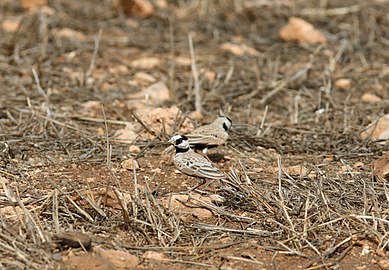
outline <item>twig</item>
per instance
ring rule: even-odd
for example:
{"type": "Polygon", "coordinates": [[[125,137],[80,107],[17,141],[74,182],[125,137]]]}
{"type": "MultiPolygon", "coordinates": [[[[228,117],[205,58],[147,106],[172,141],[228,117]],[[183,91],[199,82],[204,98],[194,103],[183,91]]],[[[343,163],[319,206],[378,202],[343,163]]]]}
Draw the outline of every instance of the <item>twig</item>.
{"type": "Polygon", "coordinates": [[[78,211],[81,214],[90,221],[92,222],[94,221],[92,217],[85,211],[73,200],[67,195],[64,196],[70,201],[70,202],[78,211]]]}
{"type": "Polygon", "coordinates": [[[285,87],[286,87],[289,81],[287,80],[283,80],[279,85],[269,92],[260,100],[260,104],[265,104],[269,99],[275,95],[281,90],[285,87]]]}
{"type": "Polygon", "coordinates": [[[87,83],[88,78],[91,76],[94,69],[97,56],[97,55],[99,48],[100,40],[101,42],[102,32],[103,32],[102,29],[100,29],[96,37],[95,35],[95,40],[94,49],[89,67],[85,75],[85,83],[87,83]]]}
{"type": "Polygon", "coordinates": [[[35,69],[36,68],[32,68],[32,72],[35,82],[35,83],[37,87],[37,89],[40,95],[41,94],[46,100],[46,94],[42,87],[41,86],[39,77],[35,69]]]}
{"type": "Polygon", "coordinates": [[[211,267],[212,269],[213,265],[211,264],[209,264],[197,262],[184,260],[175,259],[171,259],[153,258],[148,258],[145,260],[152,260],[164,262],[180,263],[187,264],[195,265],[205,267],[211,267]]]}
{"type": "MultiPolygon", "coordinates": [[[[97,202],[94,202],[93,198],[90,194],[90,190],[89,193],[86,194],[85,199],[92,207],[93,209],[103,217],[106,217],[107,216],[103,210],[95,203],[97,202]]],[[[78,190],[77,192],[81,197],[82,195],[78,190]]]]}
{"type": "Polygon", "coordinates": [[[130,220],[129,213],[127,206],[127,203],[123,201],[123,199],[120,193],[117,189],[114,189],[114,192],[116,196],[122,211],[123,218],[127,226],[130,226],[131,222],[130,220]]]}
{"type": "Polygon", "coordinates": [[[131,113],[134,118],[146,129],[146,131],[150,133],[151,135],[156,136],[156,132],[151,129],[146,125],[135,111],[136,110],[132,110],[131,113]]]}
{"type": "Polygon", "coordinates": [[[224,256],[222,255],[221,257],[226,259],[229,260],[233,260],[238,261],[251,263],[263,266],[265,264],[262,262],[257,261],[255,258],[250,259],[246,258],[233,256],[225,255],[224,256]]]}
{"type": "Polygon", "coordinates": [[[40,47],[41,58],[43,59],[45,58],[47,54],[48,36],[48,26],[47,17],[45,13],[41,11],[40,13],[39,11],[39,23],[40,21],[39,28],[39,35],[40,41],[41,43],[39,47],[40,47]]]}
{"type": "Polygon", "coordinates": [[[40,118],[42,118],[58,125],[68,128],[72,130],[74,130],[84,134],[88,136],[92,135],[87,132],[82,130],[74,126],[69,125],[54,119],[48,116],[45,116],[34,111],[18,110],[18,111],[22,112],[26,112],[34,115],[40,118]]]}
{"type": "Polygon", "coordinates": [[[194,81],[195,104],[195,110],[200,113],[202,112],[201,96],[200,91],[200,85],[199,76],[196,65],[196,61],[193,43],[193,35],[191,32],[188,36],[188,40],[189,44],[191,59],[191,66],[192,74],[194,81]]]}
{"type": "Polygon", "coordinates": [[[135,198],[134,202],[133,202],[135,206],[133,210],[133,214],[136,218],[138,214],[138,207],[136,206],[138,202],[141,202],[139,195],[138,188],[138,181],[136,173],[136,164],[134,159],[132,163],[133,167],[133,169],[132,171],[133,175],[132,180],[133,178],[134,194],[134,198],[135,198]]]}
{"type": "Polygon", "coordinates": [[[293,223],[285,206],[283,193],[282,190],[282,169],[281,158],[280,154],[277,158],[278,172],[278,193],[280,201],[280,204],[286,218],[291,228],[291,232],[292,230],[295,234],[295,229],[293,223]]]}
{"type": "Polygon", "coordinates": [[[58,190],[56,189],[54,189],[52,205],[52,216],[54,223],[55,231],[57,234],[60,233],[59,222],[58,205],[58,190]]]}
{"type": "Polygon", "coordinates": [[[234,63],[232,60],[230,63],[230,67],[226,75],[224,80],[224,84],[228,84],[233,74],[234,70],[234,63]]]}
{"type": "Polygon", "coordinates": [[[109,142],[109,138],[108,127],[107,123],[106,118],[104,107],[105,106],[101,105],[104,121],[105,130],[106,138],[106,163],[109,169],[111,166],[111,155],[112,151],[111,146],[109,142]]]}
{"type": "Polygon", "coordinates": [[[346,15],[350,13],[355,13],[361,10],[361,5],[357,4],[352,6],[336,8],[328,9],[320,9],[316,8],[312,9],[303,9],[297,13],[301,14],[300,15],[317,17],[318,16],[339,16],[346,15]]]}
{"type": "Polygon", "coordinates": [[[322,47],[319,46],[314,53],[315,54],[310,55],[310,60],[301,70],[297,71],[294,75],[289,78],[284,79],[281,83],[278,84],[274,89],[269,92],[260,100],[260,104],[265,104],[267,101],[290,83],[306,75],[307,73],[312,67],[314,59],[314,55],[318,53],[318,52],[322,47]]]}
{"type": "Polygon", "coordinates": [[[58,115],[55,117],[60,118],[67,118],[78,119],[80,120],[93,122],[100,123],[106,123],[118,125],[124,125],[128,124],[128,121],[113,120],[107,119],[96,118],[90,117],[86,117],[81,115],[77,115],[65,116],[58,115]]]}
{"type": "Polygon", "coordinates": [[[259,127],[257,132],[256,137],[258,137],[263,133],[263,129],[266,119],[268,111],[268,105],[266,105],[265,108],[264,114],[262,118],[261,123],[259,127]]]}
{"type": "MultiPolygon", "coordinates": [[[[235,215],[228,212],[221,208],[209,203],[207,203],[197,198],[190,195],[189,194],[189,198],[192,200],[199,202],[201,206],[212,211],[217,213],[217,214],[231,218],[233,220],[235,220],[243,222],[252,222],[256,221],[252,218],[235,215]]],[[[188,207],[192,207],[187,203],[179,199],[175,199],[184,205],[188,207]]]]}
{"type": "MultiPolygon", "coordinates": [[[[25,227],[26,225],[26,229],[31,229],[32,225],[35,229],[37,234],[43,243],[47,242],[48,240],[47,236],[44,234],[42,229],[29,211],[25,206],[20,197],[15,195],[11,188],[9,188],[7,184],[3,182],[3,189],[6,196],[8,200],[15,204],[19,205],[23,211],[24,216],[26,220],[25,227]]],[[[35,235],[34,235],[31,230],[31,237],[35,238],[35,235]]]]}
{"type": "Polygon", "coordinates": [[[238,234],[242,234],[256,236],[266,236],[276,234],[280,232],[281,231],[272,232],[261,230],[243,230],[230,228],[219,226],[207,224],[192,224],[187,227],[192,228],[207,230],[212,231],[229,232],[238,234]]]}

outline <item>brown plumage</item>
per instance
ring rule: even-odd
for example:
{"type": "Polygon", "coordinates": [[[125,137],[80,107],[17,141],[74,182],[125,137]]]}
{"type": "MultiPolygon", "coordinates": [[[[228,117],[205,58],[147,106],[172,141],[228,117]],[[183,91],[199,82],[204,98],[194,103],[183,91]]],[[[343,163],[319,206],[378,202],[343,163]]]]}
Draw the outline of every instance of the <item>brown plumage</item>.
{"type": "Polygon", "coordinates": [[[201,150],[206,153],[209,148],[216,147],[223,144],[227,141],[229,137],[228,132],[231,128],[232,122],[228,117],[224,116],[219,116],[216,120],[209,124],[200,127],[194,130],[190,133],[186,135],[189,140],[189,144],[192,149],[201,150]]]}

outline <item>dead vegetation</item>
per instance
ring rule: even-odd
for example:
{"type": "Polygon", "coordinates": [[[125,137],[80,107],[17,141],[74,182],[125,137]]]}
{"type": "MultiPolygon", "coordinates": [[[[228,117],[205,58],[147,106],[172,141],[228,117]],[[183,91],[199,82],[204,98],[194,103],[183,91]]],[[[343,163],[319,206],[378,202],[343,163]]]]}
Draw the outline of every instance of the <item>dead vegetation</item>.
{"type": "Polygon", "coordinates": [[[163,8],[162,1],[154,1],[155,14],[146,19],[127,17],[108,1],[65,1],[59,0],[34,10],[24,11],[16,1],[1,1],[0,81],[0,269],[47,269],[75,267],[66,260],[87,254],[82,247],[74,249],[58,245],[55,235],[67,231],[82,231],[92,238],[95,255],[109,261],[110,268],[126,269],[113,259],[112,250],[130,253],[140,259],[131,262],[139,267],[160,269],[161,265],[175,269],[198,268],[243,269],[274,268],[295,269],[296,265],[310,269],[355,268],[354,255],[360,256],[358,262],[372,269],[385,268],[388,241],[389,188],[384,179],[373,175],[371,163],[388,150],[388,141],[361,137],[367,126],[389,112],[389,35],[389,3],[385,1],[321,1],[321,6],[309,1],[275,1],[271,5],[258,1],[176,1],[163,8]],[[171,134],[212,120],[222,109],[234,122],[229,144],[216,150],[218,165],[230,176],[220,183],[211,183],[203,194],[180,194],[193,179],[175,172],[162,153],[171,134]],[[292,16],[304,18],[323,34],[326,41],[319,45],[288,43],[279,39],[278,32],[292,16]],[[139,148],[130,153],[126,139],[139,148]]]}

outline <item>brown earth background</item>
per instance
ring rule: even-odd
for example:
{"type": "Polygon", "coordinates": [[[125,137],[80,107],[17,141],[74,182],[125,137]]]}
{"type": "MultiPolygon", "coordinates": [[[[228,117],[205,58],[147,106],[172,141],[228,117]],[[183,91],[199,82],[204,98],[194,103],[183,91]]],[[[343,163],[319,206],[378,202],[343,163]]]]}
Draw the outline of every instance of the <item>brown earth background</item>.
{"type": "MultiPolygon", "coordinates": [[[[387,245],[389,240],[389,187],[384,179],[374,176],[371,164],[388,149],[388,141],[361,136],[368,125],[389,112],[389,2],[385,0],[364,1],[332,0],[287,0],[267,1],[231,0],[141,1],[75,0],[23,1],[0,0],[0,269],[389,269],[387,245]],[[227,144],[210,151],[209,159],[230,176],[224,182],[211,182],[197,192],[185,192],[198,181],[175,170],[164,150],[171,134],[188,132],[194,128],[214,120],[221,113],[228,115],[234,123],[227,144]],[[288,41],[280,37],[280,31],[294,16],[308,22],[318,31],[319,40],[288,41]],[[64,239],[74,238],[74,232],[82,233],[70,247],[64,239]]],[[[304,38],[312,39],[311,33],[303,33],[304,38]]]]}

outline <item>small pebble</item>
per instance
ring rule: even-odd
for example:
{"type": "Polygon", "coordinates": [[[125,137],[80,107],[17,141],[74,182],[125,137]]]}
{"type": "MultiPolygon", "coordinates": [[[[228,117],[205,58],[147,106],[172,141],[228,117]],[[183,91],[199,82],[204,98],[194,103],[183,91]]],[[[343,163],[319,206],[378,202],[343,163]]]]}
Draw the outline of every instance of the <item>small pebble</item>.
{"type": "Polygon", "coordinates": [[[135,166],[135,169],[139,169],[139,165],[137,161],[132,159],[128,159],[121,162],[121,164],[122,168],[126,170],[133,170],[135,166]]]}
{"type": "Polygon", "coordinates": [[[129,148],[129,152],[135,154],[139,153],[140,152],[140,148],[138,146],[134,145],[130,145],[129,148]]]}

